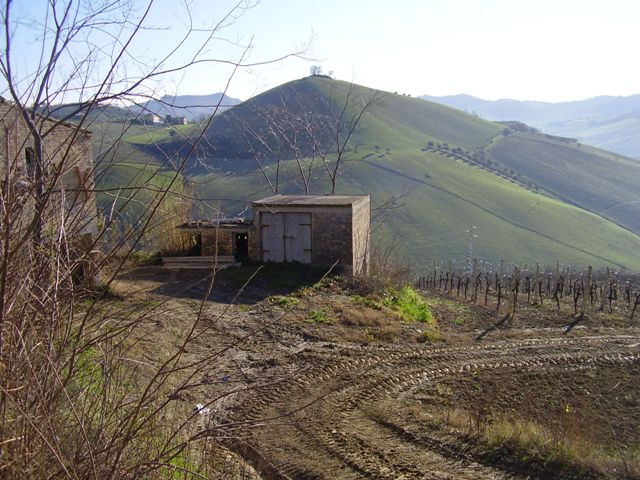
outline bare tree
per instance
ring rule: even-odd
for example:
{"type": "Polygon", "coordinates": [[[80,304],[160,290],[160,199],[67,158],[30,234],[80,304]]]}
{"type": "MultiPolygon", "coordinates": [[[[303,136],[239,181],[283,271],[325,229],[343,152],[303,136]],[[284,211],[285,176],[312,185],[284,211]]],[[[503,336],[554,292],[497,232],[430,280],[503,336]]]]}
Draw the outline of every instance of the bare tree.
{"type": "Polygon", "coordinates": [[[310,68],[310,75],[314,76],[323,74],[322,73],[322,67],[319,65],[312,65],[310,68]]]}
{"type": "Polygon", "coordinates": [[[335,194],[341,166],[343,162],[358,146],[354,140],[364,118],[376,107],[383,97],[380,91],[360,89],[352,83],[346,85],[340,82],[336,88],[331,88],[325,96],[300,94],[294,86],[286,86],[276,99],[269,99],[261,103],[250,101],[240,110],[233,113],[234,122],[242,126],[246,147],[254,158],[262,175],[274,193],[278,193],[279,189],[282,161],[289,160],[295,162],[296,179],[299,179],[306,194],[312,193],[312,177],[323,170],[331,194],[335,194]],[[275,174],[269,176],[268,165],[275,165],[275,174]]]}
{"type": "Polygon", "coordinates": [[[364,115],[372,109],[382,98],[382,93],[376,90],[371,93],[368,97],[362,97],[356,94],[355,89],[355,85],[351,82],[343,104],[339,112],[334,112],[335,130],[335,151],[333,165],[331,165],[327,151],[323,152],[320,147],[318,151],[331,181],[331,194],[335,193],[339,170],[342,162],[345,158],[352,150],[351,140],[359,125],[364,115]]]}
{"type": "MultiPolygon", "coordinates": [[[[114,0],[52,0],[39,2],[26,12],[9,0],[0,9],[3,31],[0,47],[0,91],[9,101],[0,102],[0,173],[2,177],[0,220],[0,470],[6,478],[146,478],[156,475],[179,455],[188,455],[191,443],[205,434],[192,435],[183,424],[162,425],[162,420],[176,395],[194,383],[194,372],[216,361],[219,351],[195,365],[184,362],[183,354],[202,323],[203,300],[179,346],[156,365],[146,365],[149,374],[143,382],[135,376],[137,366],[128,358],[141,325],[157,311],[157,305],[130,312],[111,300],[111,288],[124,264],[153,228],[163,227],[172,213],[164,207],[190,195],[180,189],[181,172],[203,135],[190,139],[186,156],[167,155],[165,162],[171,173],[161,175],[161,164],[137,168],[133,184],[96,189],[93,179],[97,174],[109,176],[109,165],[92,165],[90,123],[100,109],[119,105],[135,117],[141,110],[129,107],[155,96],[164,79],[202,64],[229,68],[226,89],[238,69],[280,59],[250,62],[245,58],[251,45],[239,45],[237,58],[215,57],[216,42],[250,4],[240,1],[207,28],[195,28],[187,2],[184,8],[186,25],[181,37],[156,60],[138,56],[135,45],[145,41],[154,0],[143,3],[114,0]],[[115,227],[120,213],[135,204],[141,212],[105,250],[104,240],[115,227]],[[113,202],[98,228],[95,212],[96,194],[113,195],[113,202]],[[38,42],[38,52],[24,65],[20,41],[27,35],[38,42]],[[103,271],[99,286],[94,283],[97,270],[103,271]]],[[[101,162],[122,147],[118,142],[130,126],[125,126],[102,146],[101,162]]],[[[215,270],[208,280],[207,296],[215,284],[215,270]]]]}

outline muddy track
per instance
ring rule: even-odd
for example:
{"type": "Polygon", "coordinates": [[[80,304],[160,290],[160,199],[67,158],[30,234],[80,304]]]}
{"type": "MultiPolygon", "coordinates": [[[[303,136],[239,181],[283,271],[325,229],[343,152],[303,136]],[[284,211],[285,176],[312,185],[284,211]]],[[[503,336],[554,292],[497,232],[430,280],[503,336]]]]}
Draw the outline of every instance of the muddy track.
{"type": "MultiPolygon", "coordinates": [[[[483,371],[492,371],[497,375],[524,371],[554,373],[569,370],[579,370],[640,361],[640,350],[637,337],[622,335],[506,340],[449,347],[382,345],[366,346],[305,342],[294,345],[290,340],[279,346],[280,359],[273,370],[288,368],[288,380],[255,390],[240,400],[230,420],[260,421],[262,426],[252,430],[244,440],[254,462],[269,465],[263,471],[268,478],[367,478],[485,479],[526,478],[494,466],[482,464],[455,436],[434,430],[422,430],[417,435],[394,415],[394,406],[427,383],[446,378],[471,375],[483,371]]],[[[279,332],[265,332],[269,339],[279,332]]]]}

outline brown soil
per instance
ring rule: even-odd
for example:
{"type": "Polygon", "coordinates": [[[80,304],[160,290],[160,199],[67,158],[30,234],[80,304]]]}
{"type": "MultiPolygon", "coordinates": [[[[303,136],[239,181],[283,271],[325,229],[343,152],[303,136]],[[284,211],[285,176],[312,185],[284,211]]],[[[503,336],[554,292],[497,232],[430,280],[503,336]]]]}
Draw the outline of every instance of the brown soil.
{"type": "MultiPolygon", "coordinates": [[[[250,285],[237,299],[238,305],[228,306],[239,286],[255,269],[247,268],[221,275],[203,311],[203,320],[197,327],[197,337],[184,354],[184,362],[204,360],[195,371],[195,386],[180,392],[175,416],[186,415],[196,403],[211,403],[212,412],[203,428],[248,461],[266,478],[399,478],[456,479],[567,478],[571,475],[548,465],[532,465],[486,452],[469,432],[432,421],[444,412],[460,408],[481,423],[498,415],[535,421],[558,435],[570,429],[573,436],[609,448],[637,448],[640,443],[640,329],[620,316],[597,315],[569,329],[574,320],[569,314],[556,314],[551,305],[522,308],[513,322],[497,326],[501,317],[488,308],[437,296],[428,297],[443,339],[434,343],[418,343],[424,324],[401,321],[391,310],[360,304],[337,283],[325,282],[324,288],[303,290],[291,305],[268,296],[291,293],[295,288],[267,276],[250,285]]],[[[189,274],[172,275],[150,267],[121,277],[117,288],[135,303],[157,302],[139,345],[146,362],[155,364],[165,351],[175,348],[195,317],[207,283],[189,274]]],[[[592,477],[602,476],[602,472],[588,471],[592,477]]],[[[310,275],[307,285],[318,279],[310,275]]]]}

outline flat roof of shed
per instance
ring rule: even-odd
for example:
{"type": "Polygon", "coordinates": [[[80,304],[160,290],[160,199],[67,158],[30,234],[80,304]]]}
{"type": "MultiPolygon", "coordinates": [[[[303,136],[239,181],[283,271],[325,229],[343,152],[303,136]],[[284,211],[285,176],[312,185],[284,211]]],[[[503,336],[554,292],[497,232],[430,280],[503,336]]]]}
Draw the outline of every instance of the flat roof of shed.
{"type": "Polygon", "coordinates": [[[178,229],[203,229],[210,228],[227,227],[250,226],[252,221],[242,217],[229,217],[231,218],[226,218],[207,220],[196,220],[187,222],[177,226],[178,229]]]}
{"type": "Polygon", "coordinates": [[[369,195],[363,195],[352,196],[348,195],[274,195],[260,200],[254,201],[253,205],[278,206],[347,206],[365,200],[369,201],[369,195]]]}

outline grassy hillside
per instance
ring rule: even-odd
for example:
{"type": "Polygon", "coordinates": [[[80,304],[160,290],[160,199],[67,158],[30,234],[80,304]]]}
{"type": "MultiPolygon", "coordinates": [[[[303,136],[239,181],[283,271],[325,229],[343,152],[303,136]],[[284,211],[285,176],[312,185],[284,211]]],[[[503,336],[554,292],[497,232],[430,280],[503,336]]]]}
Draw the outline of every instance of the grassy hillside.
{"type": "MultiPolygon", "coordinates": [[[[336,157],[336,138],[345,138],[350,122],[370,99],[375,99],[363,115],[343,153],[338,186],[338,193],[370,193],[376,206],[401,194],[403,206],[387,213],[377,232],[394,244],[394,251],[414,260],[461,258],[467,256],[468,228],[474,224],[478,237],[473,241],[474,255],[490,261],[532,262],[607,265],[639,270],[640,224],[640,173],[633,161],[560,138],[539,134],[523,125],[491,123],[452,108],[401,95],[375,92],[371,89],[321,77],[310,77],[277,87],[217,116],[205,133],[206,138],[188,160],[187,178],[197,196],[230,216],[243,212],[249,201],[271,194],[277,182],[281,193],[300,193],[304,191],[298,168],[312,170],[311,193],[330,192],[330,182],[321,157],[333,165],[336,157]]],[[[159,154],[179,161],[191,145],[185,138],[193,132],[161,130],[129,138],[129,146],[152,156],[159,154]]]]}
{"type": "Polygon", "coordinates": [[[188,124],[184,125],[176,125],[168,127],[154,127],[134,135],[126,137],[126,142],[135,145],[160,145],[175,142],[177,138],[183,141],[195,138],[201,132],[201,128],[199,124],[188,124]]]}
{"type": "Polygon", "coordinates": [[[132,125],[127,122],[123,123],[109,122],[96,122],[88,126],[92,133],[92,141],[94,149],[94,155],[95,163],[101,168],[113,163],[163,164],[161,155],[149,152],[145,152],[137,147],[129,141],[129,138],[137,138],[152,135],[156,132],[161,132],[165,130],[163,127],[132,125]]]}
{"type": "MultiPolygon", "coordinates": [[[[339,186],[339,193],[352,194],[371,193],[376,223],[374,235],[393,244],[394,252],[410,260],[413,267],[428,267],[433,260],[464,259],[469,237],[467,231],[472,224],[478,237],[473,240],[474,256],[495,263],[501,259],[518,264],[541,262],[550,265],[558,261],[567,264],[583,266],[589,264],[596,266],[612,265],[618,268],[640,269],[640,237],[598,216],[560,201],[530,191],[508,180],[440,154],[408,151],[401,151],[374,155],[366,154],[346,162],[339,186]],[[391,193],[408,193],[401,208],[384,211],[375,211],[391,193]]],[[[271,194],[265,180],[255,173],[194,177],[193,187],[197,194],[230,216],[242,211],[248,202],[271,194]]],[[[281,192],[300,193],[302,187],[296,175],[295,162],[288,161],[282,167],[281,192]]],[[[326,191],[327,181],[319,168],[314,176],[316,192],[326,191]]]]}
{"type": "MultiPolygon", "coordinates": [[[[295,155],[310,156],[320,150],[327,153],[335,150],[338,118],[346,105],[340,132],[344,139],[350,120],[356,116],[362,105],[375,95],[376,99],[367,110],[353,135],[351,145],[366,149],[393,149],[420,148],[429,141],[436,140],[469,148],[480,148],[501,131],[502,127],[444,106],[386,92],[381,93],[362,86],[351,87],[350,83],[319,77],[312,77],[288,83],[257,96],[217,116],[206,131],[206,142],[201,143],[197,159],[191,159],[189,174],[199,174],[218,169],[243,173],[256,169],[255,157],[267,164],[273,164],[277,158],[286,159],[295,155]],[[223,159],[232,160],[225,165],[221,163],[223,159]]],[[[184,155],[188,148],[182,138],[177,136],[172,140],[161,139],[163,151],[172,154],[184,155]]],[[[155,146],[147,146],[145,152],[152,152],[155,146]]]]}
{"type": "Polygon", "coordinates": [[[555,196],[608,218],[635,232],[640,232],[640,162],[576,143],[562,143],[543,136],[518,132],[514,135],[500,137],[489,149],[492,158],[526,176],[555,196]]]}
{"type": "Polygon", "coordinates": [[[127,225],[135,226],[146,217],[152,208],[160,201],[161,207],[158,211],[157,223],[160,223],[172,215],[175,210],[183,211],[181,194],[184,193],[184,184],[182,176],[170,171],[163,171],[156,165],[147,165],[136,163],[115,163],[99,169],[96,174],[97,198],[98,207],[102,215],[106,218],[114,218],[121,227],[127,225]],[[168,190],[168,194],[161,198],[163,192],[168,190]]]}
{"type": "Polygon", "coordinates": [[[422,98],[466,111],[473,112],[486,119],[497,121],[517,120],[536,127],[547,133],[575,138],[581,142],[635,158],[640,160],[640,95],[621,97],[603,96],[577,101],[553,103],[511,100],[505,99],[490,101],[466,95],[457,95],[453,96],[437,97],[423,96],[422,98]]]}

